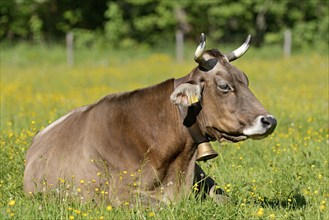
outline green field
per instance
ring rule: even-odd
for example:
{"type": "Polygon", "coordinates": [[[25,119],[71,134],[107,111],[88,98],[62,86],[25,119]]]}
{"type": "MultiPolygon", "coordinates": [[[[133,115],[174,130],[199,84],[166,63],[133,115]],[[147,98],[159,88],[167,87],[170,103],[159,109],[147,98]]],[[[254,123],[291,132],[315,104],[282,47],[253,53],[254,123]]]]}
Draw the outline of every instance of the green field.
{"type": "Polygon", "coordinates": [[[248,75],[251,89],[263,104],[278,120],[278,127],[272,136],[260,141],[248,140],[237,144],[227,143],[213,144],[220,157],[201,165],[231,197],[232,203],[222,205],[214,203],[211,199],[200,201],[192,196],[170,206],[165,206],[159,209],[137,207],[133,208],[122,207],[118,208],[102,205],[96,206],[92,203],[81,203],[63,197],[37,196],[32,198],[25,196],[22,189],[25,154],[35,133],[73,108],[92,103],[109,93],[130,90],[156,84],[166,79],[185,75],[196,65],[193,60],[193,53],[188,56],[192,58],[177,64],[171,54],[131,51],[118,52],[114,51],[77,51],[75,55],[76,63],[74,67],[68,67],[65,62],[65,50],[60,47],[35,47],[24,45],[19,45],[13,48],[3,47],[1,51],[1,80],[0,193],[0,219],[181,219],[329,219],[329,184],[328,87],[328,57],[316,53],[297,55],[284,59],[277,55],[271,58],[269,52],[264,59],[258,54],[265,52],[253,49],[233,64],[248,75]]]}

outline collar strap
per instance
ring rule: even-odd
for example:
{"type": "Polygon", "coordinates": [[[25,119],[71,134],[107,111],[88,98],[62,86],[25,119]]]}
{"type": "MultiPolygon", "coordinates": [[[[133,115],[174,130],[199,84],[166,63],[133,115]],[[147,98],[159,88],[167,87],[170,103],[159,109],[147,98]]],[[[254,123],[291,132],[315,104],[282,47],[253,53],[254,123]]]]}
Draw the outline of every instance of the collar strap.
{"type": "Polygon", "coordinates": [[[197,148],[197,161],[206,161],[213,158],[218,156],[218,154],[212,147],[209,142],[208,138],[203,135],[199,126],[196,122],[196,118],[201,109],[201,106],[199,102],[195,105],[189,106],[186,112],[183,107],[179,106],[179,110],[180,114],[184,121],[183,123],[184,125],[188,130],[194,142],[198,147],[197,148]]]}
{"type": "Polygon", "coordinates": [[[200,144],[204,142],[209,142],[208,138],[207,138],[203,135],[199,126],[196,122],[196,118],[201,109],[201,107],[199,103],[196,104],[198,105],[193,105],[188,107],[187,111],[188,112],[184,111],[184,108],[180,106],[179,107],[180,114],[183,119],[183,123],[184,125],[188,130],[195,144],[199,145],[200,144]]]}

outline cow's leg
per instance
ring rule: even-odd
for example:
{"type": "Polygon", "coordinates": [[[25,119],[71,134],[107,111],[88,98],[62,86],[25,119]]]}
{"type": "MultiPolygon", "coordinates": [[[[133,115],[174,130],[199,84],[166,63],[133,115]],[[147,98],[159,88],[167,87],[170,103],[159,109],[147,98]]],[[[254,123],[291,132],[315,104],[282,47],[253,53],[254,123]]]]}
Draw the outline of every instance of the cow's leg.
{"type": "Polygon", "coordinates": [[[194,186],[195,186],[201,198],[205,198],[208,196],[214,199],[216,202],[221,203],[225,203],[229,202],[230,199],[225,192],[225,191],[219,188],[218,187],[216,183],[211,177],[207,176],[200,166],[197,164],[195,164],[194,182],[194,186]]]}

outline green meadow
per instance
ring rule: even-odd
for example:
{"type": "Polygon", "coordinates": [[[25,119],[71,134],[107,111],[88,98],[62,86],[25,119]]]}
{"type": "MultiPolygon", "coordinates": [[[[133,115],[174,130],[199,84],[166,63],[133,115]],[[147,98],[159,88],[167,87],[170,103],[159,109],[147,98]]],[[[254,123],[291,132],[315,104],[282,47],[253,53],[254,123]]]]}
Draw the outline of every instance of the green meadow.
{"type": "Polygon", "coordinates": [[[23,193],[23,178],[25,154],[35,133],[74,108],[95,102],[102,97],[110,93],[133,90],[159,83],[169,78],[176,78],[187,74],[195,65],[193,58],[193,49],[187,49],[185,61],[178,64],[171,52],[152,52],[148,49],[119,51],[95,49],[75,51],[75,64],[72,68],[66,65],[64,48],[57,46],[30,46],[22,43],[14,47],[1,46],[1,121],[0,146],[0,219],[329,219],[329,189],[328,82],[328,57],[317,53],[301,53],[285,59],[273,48],[270,52],[253,48],[233,64],[248,75],[251,89],[261,102],[278,120],[278,127],[271,136],[263,140],[249,140],[238,143],[212,143],[219,155],[217,159],[199,163],[208,174],[216,180],[219,186],[227,192],[231,199],[229,204],[216,204],[212,199],[199,200],[193,195],[174,204],[157,209],[141,207],[137,204],[132,208],[81,202],[64,197],[45,195],[29,197],[23,193]]]}

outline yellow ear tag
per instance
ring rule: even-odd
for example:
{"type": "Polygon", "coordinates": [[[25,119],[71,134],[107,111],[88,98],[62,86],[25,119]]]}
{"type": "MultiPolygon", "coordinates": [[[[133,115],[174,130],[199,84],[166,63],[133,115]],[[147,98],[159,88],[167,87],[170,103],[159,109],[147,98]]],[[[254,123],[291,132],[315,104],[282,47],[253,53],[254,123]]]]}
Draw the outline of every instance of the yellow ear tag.
{"type": "Polygon", "coordinates": [[[191,96],[190,99],[190,104],[193,104],[198,102],[200,100],[198,98],[195,94],[191,96]]]}

